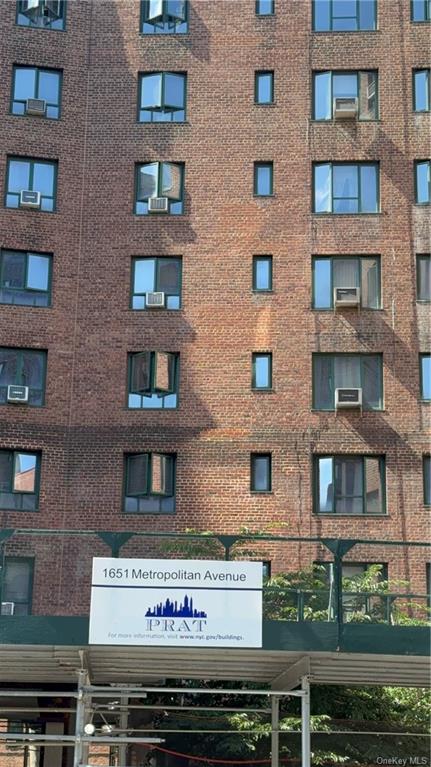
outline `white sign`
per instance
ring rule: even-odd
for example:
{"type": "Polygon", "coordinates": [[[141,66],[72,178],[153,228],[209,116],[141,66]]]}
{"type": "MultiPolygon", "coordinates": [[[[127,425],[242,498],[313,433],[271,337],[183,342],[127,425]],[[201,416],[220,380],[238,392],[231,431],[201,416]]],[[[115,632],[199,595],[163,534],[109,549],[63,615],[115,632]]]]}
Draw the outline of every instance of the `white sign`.
{"type": "Polygon", "coordinates": [[[244,562],[95,558],[93,564],[89,640],[89,644],[114,645],[129,645],[227,647],[262,647],[262,562],[244,562]]]}

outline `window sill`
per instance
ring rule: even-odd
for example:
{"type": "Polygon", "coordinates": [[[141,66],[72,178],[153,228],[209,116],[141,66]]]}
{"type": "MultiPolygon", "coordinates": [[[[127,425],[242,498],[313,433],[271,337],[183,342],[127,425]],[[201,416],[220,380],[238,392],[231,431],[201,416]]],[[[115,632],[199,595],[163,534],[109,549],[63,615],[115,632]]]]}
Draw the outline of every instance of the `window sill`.
{"type": "Polygon", "coordinates": [[[431,298],[429,299],[418,299],[415,301],[419,304],[423,304],[427,305],[431,303],[431,298]]]}
{"type": "Polygon", "coordinates": [[[256,102],[255,100],[254,105],[257,107],[266,107],[264,108],[272,107],[276,107],[278,103],[274,102],[268,103],[264,103],[256,102]]]}
{"type": "Polygon", "coordinates": [[[191,124],[189,120],[179,121],[159,121],[161,122],[153,121],[143,121],[137,120],[136,123],[137,125],[152,126],[160,127],[161,126],[170,126],[168,127],[177,126],[183,126],[185,125],[190,126],[191,124]]]}
{"type": "Polygon", "coordinates": [[[16,117],[21,118],[33,118],[42,122],[43,123],[47,120],[53,122],[60,122],[62,118],[55,118],[44,115],[43,116],[27,114],[16,114],[10,111],[9,110],[8,116],[16,117]]]}
{"type": "Polygon", "coordinates": [[[189,30],[185,32],[167,33],[161,33],[149,32],[145,33],[143,32],[139,32],[139,37],[144,39],[149,37],[164,38],[172,39],[173,38],[179,37],[182,39],[185,37],[190,36],[191,32],[189,30]]]}
{"type": "Polygon", "coordinates": [[[276,195],[273,193],[264,195],[256,194],[258,193],[253,193],[253,197],[256,199],[263,199],[274,198],[276,195]]]}
{"type": "Polygon", "coordinates": [[[421,399],[418,401],[422,404],[426,405],[430,405],[431,403],[431,399],[421,399]]]}
{"type": "Polygon", "coordinates": [[[250,490],[250,494],[255,495],[261,496],[262,495],[271,496],[269,495],[274,495],[274,491],[270,490],[266,491],[262,490],[263,491],[255,490],[250,490]]]}
{"type": "Polygon", "coordinates": [[[271,294],[275,292],[273,289],[252,289],[252,293],[255,294],[259,295],[260,294],[271,294]]]}
{"type": "Polygon", "coordinates": [[[39,215],[40,214],[48,214],[50,215],[58,213],[57,208],[51,211],[36,209],[17,207],[13,207],[4,205],[4,209],[24,213],[31,213],[39,215]]]}
{"type": "Polygon", "coordinates": [[[322,413],[339,415],[343,415],[345,411],[349,413],[355,413],[361,416],[365,414],[372,413],[383,413],[387,412],[385,408],[365,409],[356,408],[352,407],[353,408],[342,408],[336,412],[335,408],[331,409],[319,409],[311,408],[311,413],[322,413]]]}
{"type": "Polygon", "coordinates": [[[325,119],[310,118],[311,124],[322,125],[330,125],[347,124],[356,124],[381,123],[383,119],[379,118],[369,119],[368,120],[359,118],[350,120],[338,120],[333,117],[325,119]]]}
{"type": "Polygon", "coordinates": [[[416,207],[422,208],[424,207],[428,207],[431,205],[431,201],[426,201],[428,202],[421,202],[423,203],[417,202],[415,202],[414,205],[416,207]]]}
{"type": "Polygon", "coordinates": [[[381,33],[379,28],[374,30],[312,30],[312,33],[321,35],[322,34],[336,35],[341,34],[341,35],[352,34],[372,34],[372,35],[381,33]]]}
{"type": "Polygon", "coordinates": [[[330,512],[313,512],[313,516],[317,518],[327,517],[334,518],[362,518],[375,519],[373,518],[382,519],[390,519],[390,515],[385,513],[375,514],[366,513],[350,514],[346,514],[330,512]]]}
{"type": "MultiPolygon", "coordinates": [[[[349,311],[353,309],[358,314],[358,307],[341,307],[338,309],[334,309],[334,307],[322,308],[312,306],[310,307],[313,312],[322,312],[336,314],[342,312],[349,311]]],[[[384,311],[383,307],[376,308],[370,307],[364,307],[360,306],[359,309],[360,313],[365,312],[372,311],[370,312],[384,311]]]]}
{"type": "Polygon", "coordinates": [[[171,511],[162,511],[140,512],[130,512],[123,510],[122,509],[122,513],[123,515],[132,516],[152,516],[173,515],[177,512],[175,510],[171,511]]]}
{"type": "Polygon", "coordinates": [[[18,24],[16,21],[14,26],[20,28],[18,29],[32,30],[30,31],[52,32],[59,32],[63,33],[67,31],[66,28],[60,29],[47,29],[43,27],[32,26],[28,25],[18,24]]]}
{"type": "Polygon", "coordinates": [[[274,389],[272,387],[270,388],[256,388],[252,387],[251,390],[252,393],[263,394],[271,394],[276,393],[274,389]]]}
{"type": "Polygon", "coordinates": [[[127,412],[148,412],[146,411],[153,412],[170,412],[179,410],[179,405],[175,406],[177,407],[168,408],[146,407],[138,407],[134,408],[126,406],[122,409],[127,412]]]}
{"type": "Polygon", "coordinates": [[[430,111],[429,109],[427,110],[413,110],[413,114],[416,115],[430,115],[430,111]]]}
{"type": "Polygon", "coordinates": [[[320,213],[312,210],[312,215],[316,216],[320,218],[324,217],[335,218],[333,217],[341,218],[370,216],[375,217],[384,215],[382,211],[379,211],[374,213],[370,212],[344,213],[338,213],[324,212],[320,213]]]}

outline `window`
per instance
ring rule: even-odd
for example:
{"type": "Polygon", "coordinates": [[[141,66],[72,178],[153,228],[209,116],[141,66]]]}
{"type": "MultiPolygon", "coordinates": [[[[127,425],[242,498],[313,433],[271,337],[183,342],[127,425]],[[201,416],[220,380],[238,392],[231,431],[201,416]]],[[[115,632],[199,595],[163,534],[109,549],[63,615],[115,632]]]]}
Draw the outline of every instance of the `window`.
{"type": "Polygon", "coordinates": [[[262,576],[264,580],[270,579],[271,577],[271,561],[269,560],[266,560],[262,561],[262,576]]]}
{"type": "Polygon", "coordinates": [[[427,455],[423,457],[423,478],[424,500],[424,505],[431,505],[431,456],[427,455]]]}
{"type": "Polygon", "coordinates": [[[255,102],[260,105],[272,104],[274,101],[274,71],[255,71],[255,102]]]}
{"type": "Polygon", "coordinates": [[[149,198],[164,197],[168,199],[168,209],[170,214],[183,214],[184,163],[158,162],[146,163],[148,164],[137,165],[135,214],[144,215],[148,214],[148,202],[149,198]]]}
{"type": "Polygon", "coordinates": [[[257,196],[269,196],[273,194],[273,162],[254,162],[254,194],[257,196]]]}
{"type": "Polygon", "coordinates": [[[186,92],[186,74],[171,72],[157,73],[141,74],[139,80],[139,103],[138,122],[185,122],[186,92]]]}
{"type": "Polygon", "coordinates": [[[430,112],[430,69],[413,70],[413,109],[417,112],[430,112]]]}
{"type": "Polygon", "coordinates": [[[267,390],[272,388],[272,353],[253,353],[252,358],[252,389],[260,389],[267,390]]]}
{"type": "Polygon", "coordinates": [[[429,160],[415,161],[415,202],[418,204],[430,204],[431,190],[430,167],[431,163],[429,160]]]}
{"type": "Polygon", "coordinates": [[[312,264],[313,276],[313,283],[312,304],[314,309],[332,309],[334,305],[334,292],[336,288],[350,288],[355,287],[360,288],[360,304],[362,308],[371,309],[381,309],[380,257],[376,256],[335,256],[314,256],[312,264]]]}
{"type": "Polygon", "coordinates": [[[56,203],[56,190],[57,162],[16,157],[8,158],[5,206],[11,208],[16,208],[20,207],[20,194],[24,191],[40,192],[40,209],[44,211],[54,211],[56,203]]]}
{"type": "Polygon", "coordinates": [[[430,254],[424,254],[422,255],[417,255],[417,297],[419,301],[431,301],[431,271],[430,254]]]}
{"type": "Polygon", "coordinates": [[[171,454],[151,453],[141,453],[126,456],[125,506],[124,510],[128,513],[173,513],[175,509],[175,456],[171,454]]]}
{"type": "Polygon", "coordinates": [[[256,0],[255,13],[259,16],[274,15],[275,11],[275,0],[256,0]]]}
{"type": "Polygon", "coordinates": [[[419,22],[423,22],[430,21],[431,17],[431,0],[411,0],[411,15],[412,21],[419,22]]]}
{"type": "Polygon", "coordinates": [[[20,511],[35,511],[38,507],[38,497],[40,466],[40,456],[36,453],[8,450],[0,450],[0,509],[20,511]]]}
{"type": "Polygon", "coordinates": [[[343,163],[314,163],[313,168],[314,213],[348,214],[353,213],[377,213],[379,209],[378,189],[379,169],[378,163],[357,163],[353,164],[343,163]]]}
{"type": "Polygon", "coordinates": [[[382,387],[382,355],[361,354],[313,354],[313,408],[317,410],[335,410],[335,389],[340,388],[362,388],[362,393],[363,410],[372,410],[381,409],[383,397],[382,387]]]}
{"type": "Polygon", "coordinates": [[[137,408],[169,409],[177,407],[178,401],[178,386],[179,360],[177,354],[162,352],[142,352],[129,355],[129,365],[128,408],[137,408]]]}
{"type": "Polygon", "coordinates": [[[358,116],[360,120],[376,120],[378,116],[377,89],[378,76],[376,71],[355,71],[351,72],[339,71],[326,71],[313,73],[313,91],[314,95],[313,120],[331,120],[334,115],[334,98],[356,98],[358,102],[358,116]]]}
{"type": "Polygon", "coordinates": [[[377,0],[312,0],[313,20],[313,31],[356,31],[375,30],[377,27],[377,0]]]}
{"type": "Polygon", "coordinates": [[[183,34],[188,32],[188,4],[187,0],[141,0],[141,32],[144,34],[183,34]]]}
{"type": "Polygon", "coordinates": [[[272,458],[270,453],[251,453],[251,491],[258,492],[270,492],[272,488],[272,465],[272,458]]]}
{"type": "Polygon", "coordinates": [[[420,368],[421,390],[421,399],[427,401],[431,400],[431,354],[420,354],[420,368]]]}
{"type": "Polygon", "coordinates": [[[253,256],[253,290],[259,292],[268,292],[272,291],[272,256],[253,256]]]}
{"type": "Polygon", "coordinates": [[[142,310],[146,308],[146,292],[164,292],[165,308],[172,310],[181,309],[181,258],[158,257],[132,258],[132,298],[131,303],[132,309],[142,310]]]}
{"type": "Polygon", "coordinates": [[[48,307],[51,302],[51,256],[45,254],[8,250],[1,250],[0,255],[0,303],[27,306],[48,307]]]}
{"type": "Polygon", "coordinates": [[[325,513],[350,515],[365,514],[384,514],[384,475],[385,469],[383,457],[361,456],[357,455],[347,456],[341,455],[329,456],[314,456],[314,509],[317,514],[325,513]]]}
{"type": "Polygon", "coordinates": [[[28,27],[59,30],[64,30],[65,26],[65,0],[17,0],[17,14],[16,23],[21,26],[28,26],[28,27]]]}
{"type": "Polygon", "coordinates": [[[25,386],[29,387],[29,395],[28,404],[35,406],[42,406],[44,402],[46,359],[46,352],[26,349],[21,349],[2,347],[0,349],[0,404],[5,404],[7,401],[7,390],[9,385],[25,386]]]}
{"type": "Polygon", "coordinates": [[[32,112],[27,112],[27,101],[30,99],[38,99],[45,101],[45,116],[54,119],[58,119],[60,115],[60,100],[61,72],[54,70],[48,70],[34,67],[14,66],[13,89],[11,108],[11,112],[16,115],[24,115],[32,112]]]}
{"type": "Polygon", "coordinates": [[[13,615],[27,615],[31,613],[34,560],[31,558],[6,556],[4,559],[4,568],[1,593],[1,601],[14,603],[13,615]]]}

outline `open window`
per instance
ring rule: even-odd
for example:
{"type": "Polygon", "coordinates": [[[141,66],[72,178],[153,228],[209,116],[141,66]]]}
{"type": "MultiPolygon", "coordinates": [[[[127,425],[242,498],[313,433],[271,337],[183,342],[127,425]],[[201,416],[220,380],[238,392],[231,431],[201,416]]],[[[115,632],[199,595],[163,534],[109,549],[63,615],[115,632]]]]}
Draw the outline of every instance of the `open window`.
{"type": "Polygon", "coordinates": [[[188,32],[188,0],[142,0],[141,5],[141,30],[143,34],[183,34],[188,32]]]}
{"type": "Polygon", "coordinates": [[[183,214],[184,164],[168,162],[153,162],[137,166],[136,198],[135,207],[135,214],[142,215],[157,212],[157,210],[172,214],[183,214]]]}
{"type": "Polygon", "coordinates": [[[139,90],[139,109],[138,118],[139,122],[184,122],[186,105],[186,74],[174,72],[155,72],[140,75],[139,90]]]}
{"type": "Polygon", "coordinates": [[[142,408],[169,409],[177,407],[178,401],[178,354],[166,352],[146,352],[131,354],[129,358],[129,383],[128,404],[129,408],[142,408]]]}
{"type": "Polygon", "coordinates": [[[65,26],[65,12],[66,0],[17,0],[17,25],[24,26],[48,29],[63,30],[65,26]]]}
{"type": "Polygon", "coordinates": [[[175,491],[174,487],[175,475],[175,455],[153,452],[149,453],[134,454],[126,456],[125,508],[126,513],[172,513],[175,509],[175,491]]]}

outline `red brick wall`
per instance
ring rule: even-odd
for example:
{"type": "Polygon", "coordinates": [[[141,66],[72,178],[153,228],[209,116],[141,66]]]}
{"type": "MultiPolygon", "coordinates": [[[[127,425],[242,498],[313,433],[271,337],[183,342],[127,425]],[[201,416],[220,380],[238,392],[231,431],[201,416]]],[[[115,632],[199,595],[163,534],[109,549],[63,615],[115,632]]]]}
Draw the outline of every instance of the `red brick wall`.
{"type": "MultiPolygon", "coordinates": [[[[53,307],[47,310],[0,305],[0,345],[48,349],[46,404],[42,409],[8,406],[1,408],[0,446],[42,451],[40,510],[36,513],[0,512],[0,524],[7,527],[82,528],[113,530],[182,530],[186,527],[236,533],[242,525],[258,529],[275,520],[284,523],[283,534],[334,536],[421,541],[429,538],[429,511],[423,506],[422,453],[429,451],[429,407],[419,402],[418,354],[429,344],[426,308],[415,302],[415,253],[429,251],[428,211],[413,204],[413,160],[429,156],[430,114],[412,114],[412,68],[428,65],[429,25],[410,23],[408,2],[379,2],[379,32],[311,34],[311,4],[305,0],[278,0],[275,18],[256,18],[253,0],[192,0],[189,36],[139,36],[139,2],[73,2],[68,3],[66,33],[16,27],[14,2],[1,3],[0,176],[3,185],[7,154],[59,159],[58,205],[56,214],[0,209],[0,247],[53,252],[53,307]],[[312,515],[311,462],[313,453],[325,452],[386,454],[387,517],[319,518],[312,515]],[[385,410],[360,414],[311,413],[311,356],[314,351],[383,352],[385,410]],[[381,254],[383,310],[334,313],[311,311],[311,254],[381,254]],[[378,216],[316,216],[311,213],[311,162],[325,160],[379,160],[381,212],[378,216]],[[312,69],[379,69],[380,121],[370,123],[314,124],[310,121],[312,69]],[[123,453],[158,449],[177,453],[176,516],[135,516],[122,514],[123,453]],[[126,353],[143,349],[181,353],[180,407],[174,412],[126,410],[126,353]],[[183,260],[183,309],[178,312],[131,312],[128,304],[132,255],[181,255],[183,260]],[[133,215],[134,165],[147,160],[185,161],[186,213],[178,217],[138,217],[133,215]],[[13,63],[64,69],[62,117],[58,122],[8,115],[13,63]],[[187,125],[136,124],[137,73],[165,69],[188,72],[187,125]],[[273,493],[265,496],[249,493],[249,457],[251,451],[273,452],[273,493]],[[273,351],[273,393],[250,391],[252,351],[273,351]],[[273,254],[275,292],[259,296],[251,292],[252,255],[273,254]],[[253,198],[253,161],[274,161],[274,198],[253,198]],[[275,106],[254,106],[254,70],[275,69],[275,106]]],[[[36,554],[35,611],[48,602],[53,613],[78,612],[81,595],[69,587],[88,580],[89,570],[79,573],[80,561],[107,547],[75,543],[31,540],[29,544],[9,542],[7,550],[36,554]],[[60,580],[52,587],[52,564],[60,580]]],[[[423,551],[411,559],[415,588],[426,588],[423,551]]]]}

